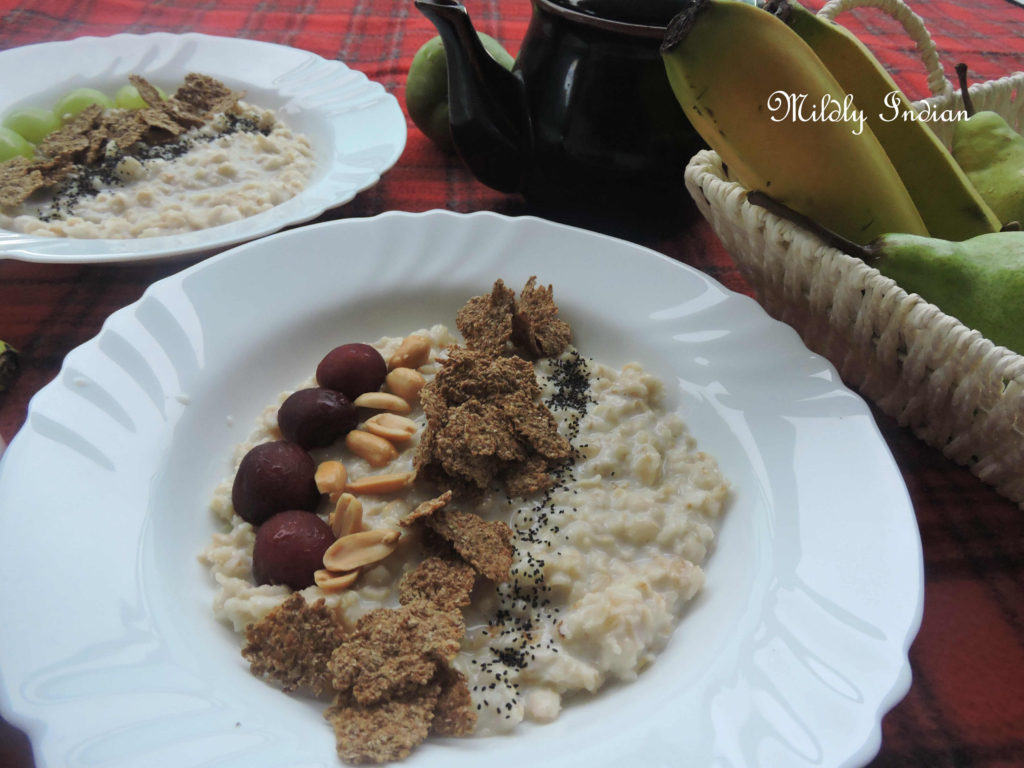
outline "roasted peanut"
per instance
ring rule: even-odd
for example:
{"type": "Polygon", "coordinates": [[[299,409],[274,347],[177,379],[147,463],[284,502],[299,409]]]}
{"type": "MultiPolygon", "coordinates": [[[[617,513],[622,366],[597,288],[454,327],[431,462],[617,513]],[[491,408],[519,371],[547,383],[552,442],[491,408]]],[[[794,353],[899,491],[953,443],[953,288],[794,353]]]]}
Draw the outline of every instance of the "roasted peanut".
{"type": "Polygon", "coordinates": [[[316,585],[326,592],[337,592],[348,588],[355,582],[360,573],[358,569],[347,573],[338,573],[325,569],[319,569],[314,574],[314,581],[316,585]]]}
{"type": "Polygon", "coordinates": [[[404,473],[394,473],[365,476],[348,484],[348,490],[355,494],[379,495],[393,493],[403,490],[413,483],[415,472],[406,472],[404,473]]]}
{"type": "Polygon", "coordinates": [[[345,444],[353,453],[367,461],[372,467],[383,467],[399,456],[396,448],[388,441],[381,437],[362,430],[353,430],[345,437],[345,444]]]}
{"type": "Polygon", "coordinates": [[[421,391],[426,382],[422,374],[412,368],[399,367],[388,373],[385,382],[388,390],[411,404],[418,402],[421,391]]]}
{"type": "Polygon", "coordinates": [[[324,554],[323,561],[325,568],[332,571],[350,571],[379,561],[390,555],[396,549],[400,534],[397,530],[377,529],[353,534],[340,538],[332,544],[324,554]]]}
{"type": "Polygon", "coordinates": [[[428,337],[414,334],[406,337],[388,362],[389,370],[401,367],[416,369],[425,364],[429,359],[431,347],[431,341],[428,337]]]}
{"type": "Polygon", "coordinates": [[[416,423],[410,419],[393,413],[380,413],[366,420],[363,427],[372,434],[382,437],[396,444],[408,442],[415,433],[417,428],[416,423]]]}
{"type": "Polygon", "coordinates": [[[378,410],[389,411],[401,414],[406,414],[410,412],[411,408],[409,403],[405,399],[393,394],[381,392],[374,392],[361,395],[353,402],[355,406],[378,410]]]}
{"type": "Polygon", "coordinates": [[[337,500],[335,508],[331,513],[329,522],[333,533],[339,538],[362,531],[363,503],[350,493],[342,493],[337,500]]]}
{"type": "Polygon", "coordinates": [[[315,475],[315,482],[320,493],[329,495],[332,499],[336,499],[344,490],[347,482],[347,472],[343,464],[339,461],[325,461],[318,465],[315,475]]]}

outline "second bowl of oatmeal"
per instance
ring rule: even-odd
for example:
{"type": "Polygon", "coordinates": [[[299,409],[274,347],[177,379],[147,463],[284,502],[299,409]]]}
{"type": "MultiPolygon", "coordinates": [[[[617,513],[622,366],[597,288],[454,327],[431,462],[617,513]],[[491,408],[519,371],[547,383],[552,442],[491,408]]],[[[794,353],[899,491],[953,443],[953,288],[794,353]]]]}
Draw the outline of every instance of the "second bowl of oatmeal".
{"type": "Polygon", "coordinates": [[[396,161],[405,144],[405,123],[395,99],[360,73],[307,52],[272,44],[191,34],[160,34],[88,38],[29,46],[0,53],[0,75],[11,84],[0,104],[0,117],[47,113],[69,92],[101,102],[75,115],[63,114],[64,124],[46,138],[36,137],[35,155],[0,162],[0,256],[51,262],[133,261],[209,252],[313,218],[371,185],[396,161]],[[141,96],[130,110],[115,101],[133,76],[142,76],[141,96]],[[211,81],[224,89],[219,93],[207,87],[211,81]]]}

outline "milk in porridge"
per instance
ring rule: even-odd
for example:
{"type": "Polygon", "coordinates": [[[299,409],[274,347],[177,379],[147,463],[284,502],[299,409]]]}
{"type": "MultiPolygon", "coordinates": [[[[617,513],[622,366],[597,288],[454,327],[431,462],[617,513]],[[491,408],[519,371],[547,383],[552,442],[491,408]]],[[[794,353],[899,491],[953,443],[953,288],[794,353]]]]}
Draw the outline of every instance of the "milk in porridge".
{"type": "MultiPolygon", "coordinates": [[[[487,520],[504,520],[513,528],[515,552],[510,583],[478,582],[465,617],[468,632],[452,665],[466,675],[477,712],[477,735],[509,731],[524,719],[545,722],[558,717],[564,695],[595,691],[611,680],[633,680],[667,643],[685,605],[704,585],[702,566],[713,541],[713,525],[727,503],[728,487],[712,457],[698,450],[679,416],[663,407],[663,385],[636,363],[618,369],[582,358],[571,347],[558,357],[535,364],[544,399],[574,449],[576,461],[557,473],[555,488],[531,498],[510,500],[500,490],[489,493],[471,510],[487,520]]],[[[216,491],[211,506],[224,532],[216,533],[201,557],[218,583],[213,613],[240,632],[285,600],[292,591],[284,586],[256,586],[251,579],[254,528],[232,512],[231,500],[232,471],[216,491]]],[[[351,590],[327,595],[316,585],[301,591],[309,602],[325,597],[349,625],[372,608],[397,606],[397,581],[422,559],[416,531],[406,532],[397,552],[365,573],[351,590]]],[[[370,528],[393,528],[414,507],[433,493],[416,485],[399,499],[364,499],[364,524],[370,528]]],[[[275,404],[266,410],[251,438],[237,449],[234,467],[254,444],[278,439],[275,404]]],[[[428,378],[438,370],[437,354],[456,339],[441,325],[419,332],[432,340],[431,361],[420,369],[428,378]]],[[[388,469],[395,472],[411,470],[418,434],[388,469]]],[[[374,472],[364,461],[346,454],[344,460],[351,478],[374,472]]],[[[400,338],[384,338],[374,345],[387,359],[399,345],[400,338]]],[[[334,447],[312,451],[316,462],[342,456],[334,447]]],[[[417,408],[411,415],[422,430],[426,418],[417,408]]]]}
{"type": "MultiPolygon", "coordinates": [[[[205,116],[203,125],[176,126],[165,113],[159,117],[183,133],[163,138],[162,143],[146,144],[135,133],[125,139],[132,145],[120,148],[117,138],[96,133],[90,139],[104,149],[98,155],[76,160],[53,179],[11,198],[17,184],[26,182],[41,169],[48,174],[54,161],[38,155],[20,176],[10,170],[26,166],[20,157],[8,168],[7,191],[0,183],[0,199],[20,201],[15,205],[0,203],[0,229],[44,237],[127,239],[175,235],[235,222],[259,214],[296,196],[309,183],[315,169],[314,152],[307,138],[282,123],[273,112],[238,101],[226,111],[205,116]]],[[[108,110],[94,113],[95,132],[134,115],[129,110],[108,110]]],[[[66,145],[52,152],[73,151],[66,145]]]]}

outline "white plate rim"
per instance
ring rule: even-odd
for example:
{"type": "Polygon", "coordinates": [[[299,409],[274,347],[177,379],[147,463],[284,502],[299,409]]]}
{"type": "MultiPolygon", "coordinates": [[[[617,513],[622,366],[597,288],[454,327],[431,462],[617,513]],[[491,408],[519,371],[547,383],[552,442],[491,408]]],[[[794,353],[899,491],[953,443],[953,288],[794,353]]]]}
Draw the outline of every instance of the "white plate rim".
{"type": "MultiPolygon", "coordinates": [[[[319,224],[242,246],[195,265],[150,286],[139,301],[113,314],[106,323],[98,336],[76,349],[68,358],[95,345],[111,325],[123,320],[147,298],[176,283],[235,256],[235,252],[258,246],[271,246],[285,239],[323,229],[342,231],[347,225],[387,227],[394,220],[422,222],[440,221],[443,226],[459,227],[459,221],[486,222],[499,229],[532,226],[571,232],[584,240],[619,244],[638,254],[642,253],[690,273],[728,296],[729,300],[751,304],[775,330],[796,339],[795,343],[803,347],[791,329],[767,317],[752,300],[729,291],[704,274],[654,251],[606,236],[529,217],[512,218],[489,212],[481,212],[465,215],[442,210],[422,213],[391,212],[374,217],[319,224]]],[[[917,580],[908,586],[909,593],[916,593],[912,608],[902,620],[903,635],[890,646],[899,653],[899,663],[885,691],[874,703],[873,724],[863,735],[863,741],[841,760],[827,765],[855,766],[865,764],[878,752],[881,741],[881,717],[906,694],[911,682],[911,672],[907,655],[922,619],[924,574],[921,546],[908,493],[901,480],[903,515],[909,514],[915,536],[908,543],[913,551],[905,553],[914,559],[914,566],[910,570],[917,580]]],[[[60,375],[32,398],[26,423],[0,460],[0,491],[9,490],[16,482],[2,471],[26,450],[33,430],[31,417],[40,402],[61,386],[66,360],[60,375]]],[[[27,730],[33,742],[47,738],[49,731],[46,724],[23,713],[24,701],[5,686],[4,676],[0,673],[0,709],[9,721],[27,730]]],[[[808,352],[807,356],[818,361],[823,369],[833,374],[838,387],[859,402],[866,413],[881,452],[888,459],[892,473],[900,475],[891,454],[867,407],[860,398],[843,387],[834,368],[823,358],[808,352]]]]}
{"type": "MultiPolygon", "coordinates": [[[[0,229],[0,257],[39,263],[105,263],[144,262],[210,253],[315,219],[327,211],[351,201],[358,194],[375,185],[398,160],[404,150],[407,138],[406,120],[397,99],[381,85],[340,61],[328,59],[312,52],[277,43],[197,33],[152,32],[143,34],[121,33],[108,36],[87,35],[67,40],[35,43],[0,51],[0,76],[18,67],[21,60],[46,55],[80,58],[98,52],[117,62],[122,57],[121,48],[149,47],[131,54],[139,66],[127,62],[118,65],[118,71],[148,74],[147,67],[154,60],[161,66],[191,46],[246,49],[255,57],[277,57],[298,61],[293,70],[280,72],[280,79],[288,84],[290,103],[313,100],[328,104],[337,90],[350,105],[344,109],[324,110],[324,119],[337,121],[339,117],[355,110],[376,121],[383,141],[389,143],[387,155],[375,159],[356,180],[332,178],[329,168],[319,169],[310,185],[289,201],[242,221],[178,235],[123,240],[41,237],[0,229]],[[290,79],[295,75],[311,79],[321,91],[315,95],[290,79]],[[336,87],[323,88],[328,79],[337,81],[336,87]]],[[[13,103],[31,102],[33,97],[15,93],[13,103]]],[[[333,151],[334,147],[320,147],[317,152],[333,151]]],[[[7,103],[0,103],[0,113],[7,111],[7,103]]]]}

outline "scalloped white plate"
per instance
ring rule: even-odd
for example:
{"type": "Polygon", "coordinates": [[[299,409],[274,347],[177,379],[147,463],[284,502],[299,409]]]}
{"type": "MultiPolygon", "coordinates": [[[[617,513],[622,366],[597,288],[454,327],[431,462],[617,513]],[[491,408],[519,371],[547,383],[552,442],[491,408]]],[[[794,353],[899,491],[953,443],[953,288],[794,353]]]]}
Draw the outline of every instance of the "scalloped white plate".
{"type": "Polygon", "coordinates": [[[172,92],[192,70],[215,77],[238,90],[244,90],[250,103],[275,110],[287,125],[308,137],[315,151],[316,169],[308,186],[295,197],[260,214],[235,222],[179,235],[124,240],[41,237],[0,230],[0,257],[49,263],[78,263],[144,261],[219,250],[314,218],[370,187],[398,160],[406,143],[406,122],[396,99],[377,83],[343,64],[299,49],[257,41],[193,34],[158,33],[143,35],[121,34],[110,37],[84,37],[66,41],[31,45],[0,52],[0,116],[19,107],[52,105],[64,92],[81,87],[94,87],[112,94],[133,72],[172,92]]]}
{"type": "Polygon", "coordinates": [[[707,569],[707,584],[654,664],[635,681],[573,704],[552,725],[523,727],[512,737],[432,740],[415,751],[409,766],[692,766],[788,768],[861,765],[877,753],[881,715],[903,696],[911,682],[906,653],[921,617],[923,568],[917,525],[900,475],[863,401],[844,387],[831,364],[806,349],[792,330],[701,273],[629,243],[536,219],[428,212],[328,223],[291,231],[231,250],[150,286],[140,301],[112,315],[98,336],[69,354],[58,377],[33,399],[26,422],[0,463],[0,702],[5,716],[29,731],[40,767],[131,766],[336,766],[332,735],[316,702],[285,696],[247,673],[236,636],[211,618],[212,580],[195,558],[215,526],[207,504],[236,443],[244,439],[266,402],[308,376],[325,350],[343,342],[396,334],[436,321],[451,321],[466,297],[486,291],[497,275],[518,286],[532,273],[553,285],[582,351],[616,365],[637,359],[668,381],[670,405],[680,410],[701,445],[717,457],[736,490],[707,569]]]}

